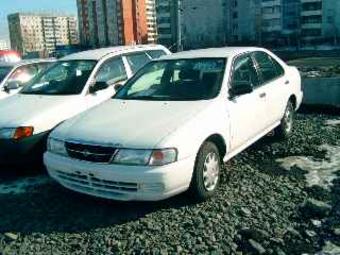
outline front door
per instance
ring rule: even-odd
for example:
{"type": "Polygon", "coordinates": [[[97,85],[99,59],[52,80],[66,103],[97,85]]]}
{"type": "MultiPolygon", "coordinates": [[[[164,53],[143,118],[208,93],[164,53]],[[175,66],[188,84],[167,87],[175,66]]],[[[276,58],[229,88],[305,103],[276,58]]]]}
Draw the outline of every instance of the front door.
{"type": "Polygon", "coordinates": [[[258,135],[259,135],[265,126],[265,122],[263,117],[265,104],[264,105],[263,92],[261,89],[257,89],[259,82],[257,74],[252,57],[247,53],[236,58],[233,64],[232,71],[232,76],[230,84],[231,89],[239,84],[250,83],[255,90],[250,93],[230,98],[227,105],[227,109],[229,113],[231,138],[230,143],[231,153],[245,146],[258,135]]]}
{"type": "Polygon", "coordinates": [[[124,63],[121,57],[115,57],[105,61],[99,69],[94,79],[93,84],[98,82],[108,84],[108,88],[101,90],[99,90],[93,93],[88,93],[86,97],[88,108],[90,108],[112,98],[115,93],[115,88],[113,87],[117,84],[124,84],[128,78],[124,63]]]}

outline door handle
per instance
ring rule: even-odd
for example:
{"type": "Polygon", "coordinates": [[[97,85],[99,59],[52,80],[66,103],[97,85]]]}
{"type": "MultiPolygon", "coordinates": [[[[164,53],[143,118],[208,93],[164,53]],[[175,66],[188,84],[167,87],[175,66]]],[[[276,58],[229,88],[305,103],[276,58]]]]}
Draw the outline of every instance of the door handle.
{"type": "Polygon", "coordinates": [[[266,93],[262,93],[260,94],[259,95],[260,98],[265,98],[266,97],[266,93]]]}

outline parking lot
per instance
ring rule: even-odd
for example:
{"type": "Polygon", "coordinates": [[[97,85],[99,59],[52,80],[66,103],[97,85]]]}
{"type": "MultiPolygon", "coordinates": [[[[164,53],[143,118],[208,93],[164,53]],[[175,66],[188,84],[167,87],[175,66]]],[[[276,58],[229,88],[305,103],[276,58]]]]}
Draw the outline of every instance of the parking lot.
{"type": "Polygon", "coordinates": [[[99,254],[159,254],[188,253],[195,254],[211,252],[218,254],[317,254],[340,254],[340,247],[340,163],[340,116],[328,113],[304,112],[297,114],[296,132],[288,142],[280,142],[269,136],[263,139],[226,164],[222,177],[222,183],[217,196],[209,202],[198,204],[193,203],[188,195],[184,194],[161,202],[116,202],[97,199],[74,193],[63,188],[43,174],[24,174],[26,169],[1,169],[0,178],[0,254],[99,254]]]}

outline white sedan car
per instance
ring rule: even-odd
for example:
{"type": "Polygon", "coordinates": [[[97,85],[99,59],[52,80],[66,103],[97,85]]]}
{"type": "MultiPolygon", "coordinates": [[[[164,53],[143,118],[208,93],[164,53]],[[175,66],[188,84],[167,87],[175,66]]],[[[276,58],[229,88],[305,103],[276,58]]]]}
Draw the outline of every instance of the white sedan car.
{"type": "Polygon", "coordinates": [[[36,59],[34,60],[23,60],[18,62],[12,63],[11,62],[5,63],[0,63],[0,100],[14,95],[18,93],[22,87],[55,62],[53,59],[36,59]]]}
{"type": "Polygon", "coordinates": [[[287,65],[271,52],[260,48],[219,48],[184,52],[164,57],[147,65],[139,72],[118,92],[114,98],[95,108],[62,124],[51,133],[48,143],[48,150],[44,156],[44,161],[50,175],[66,188],[83,193],[105,198],[120,200],[161,200],[188,190],[199,200],[205,200],[212,196],[218,187],[222,162],[228,160],[274,129],[278,136],[286,138],[292,133],[294,111],[298,109],[302,100],[301,81],[299,73],[296,68],[287,65]]]}
{"type": "Polygon", "coordinates": [[[144,46],[123,46],[86,51],[70,55],[61,59],[45,71],[39,74],[16,95],[0,101],[0,163],[38,162],[42,160],[43,153],[46,149],[46,138],[53,128],[65,120],[83,112],[111,98],[115,93],[115,89],[122,84],[143,66],[154,59],[171,53],[165,47],[158,45],[146,45],[144,46]]]}

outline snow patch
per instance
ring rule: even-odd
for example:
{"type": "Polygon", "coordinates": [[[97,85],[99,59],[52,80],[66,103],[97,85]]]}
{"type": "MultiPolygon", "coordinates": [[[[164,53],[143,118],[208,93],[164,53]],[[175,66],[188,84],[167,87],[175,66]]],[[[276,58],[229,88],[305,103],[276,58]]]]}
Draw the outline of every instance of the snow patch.
{"type": "Polygon", "coordinates": [[[20,194],[24,193],[29,192],[29,190],[37,186],[40,186],[48,183],[52,181],[51,180],[48,176],[40,176],[36,177],[30,177],[17,180],[0,184],[0,195],[13,194],[20,194]]]}
{"type": "Polygon", "coordinates": [[[312,186],[317,185],[329,189],[332,185],[333,180],[337,178],[336,172],[340,171],[340,147],[338,146],[323,145],[319,148],[326,151],[326,159],[319,161],[314,160],[313,158],[301,156],[294,156],[281,159],[277,160],[281,167],[288,170],[295,166],[303,170],[307,171],[306,179],[308,186],[312,186]]]}
{"type": "Polygon", "coordinates": [[[340,125],[340,120],[339,119],[335,119],[333,120],[327,120],[325,123],[326,125],[331,126],[335,126],[340,125]]]}

